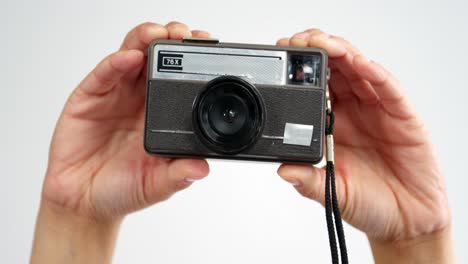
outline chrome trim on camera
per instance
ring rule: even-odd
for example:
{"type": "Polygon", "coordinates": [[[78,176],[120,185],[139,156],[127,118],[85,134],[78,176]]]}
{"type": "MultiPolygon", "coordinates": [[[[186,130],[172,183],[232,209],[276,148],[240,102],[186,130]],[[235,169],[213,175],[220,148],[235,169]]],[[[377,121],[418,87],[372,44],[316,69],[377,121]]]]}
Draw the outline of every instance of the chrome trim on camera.
{"type": "Polygon", "coordinates": [[[160,133],[164,133],[181,134],[194,134],[194,132],[192,131],[176,130],[163,130],[157,129],[154,129],[150,130],[151,132],[160,133]]]}
{"type": "Polygon", "coordinates": [[[332,109],[331,103],[331,99],[329,85],[329,81],[331,77],[331,71],[329,67],[327,69],[327,74],[326,91],[326,111],[327,113],[331,113],[332,109]]]}
{"type": "Polygon", "coordinates": [[[313,130],[314,126],[312,125],[297,124],[291,123],[287,123],[285,124],[283,144],[297,145],[304,146],[310,146],[312,141],[313,134],[313,130]]]}
{"type": "Polygon", "coordinates": [[[334,140],[333,135],[327,135],[326,138],[326,151],[327,161],[330,162],[334,162],[334,140]]]}
{"type": "Polygon", "coordinates": [[[275,136],[267,135],[262,135],[261,138],[267,139],[278,140],[282,140],[285,138],[282,136],[275,136]]]}
{"type": "Polygon", "coordinates": [[[246,49],[215,47],[168,45],[154,45],[153,53],[155,57],[153,60],[152,71],[150,75],[152,79],[196,80],[207,81],[220,76],[228,75],[240,77],[255,84],[276,85],[286,85],[287,59],[287,51],[246,49]],[[161,67],[161,64],[165,64],[165,58],[174,60],[173,56],[178,56],[175,65],[167,67],[161,67]]]}
{"type": "MultiPolygon", "coordinates": [[[[195,134],[194,131],[178,130],[168,130],[156,129],[152,129],[151,132],[158,133],[162,133],[181,134],[195,134]]],[[[282,140],[285,138],[282,136],[281,136],[262,135],[261,134],[261,138],[265,139],[282,140]]]]}

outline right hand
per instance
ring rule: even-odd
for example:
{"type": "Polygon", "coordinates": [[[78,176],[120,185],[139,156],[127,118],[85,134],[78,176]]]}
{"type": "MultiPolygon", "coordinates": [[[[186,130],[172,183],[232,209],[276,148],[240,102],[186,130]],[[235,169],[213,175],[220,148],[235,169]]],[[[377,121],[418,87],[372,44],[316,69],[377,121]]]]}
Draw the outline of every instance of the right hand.
{"type": "Polygon", "coordinates": [[[43,204],[51,206],[60,213],[69,213],[85,218],[111,221],[118,220],[129,213],[166,199],[179,190],[186,188],[194,181],[207,176],[209,168],[206,160],[190,159],[173,159],[151,156],[143,150],[143,136],[146,84],[146,54],[150,41],[157,39],[180,39],[191,36],[201,38],[209,38],[209,33],[202,31],[191,31],[184,23],[172,22],[165,26],[152,23],[143,23],[129,32],[119,50],[105,58],[78,86],[72,93],[65,106],[56,127],[50,150],[48,168],[43,191],[43,204]]]}
{"type": "MultiPolygon", "coordinates": [[[[450,224],[450,215],[443,176],[431,142],[423,124],[403,94],[398,81],[388,72],[376,63],[367,59],[351,44],[339,37],[329,35],[317,29],[312,29],[297,34],[292,37],[279,40],[277,44],[301,47],[321,47],[328,53],[331,72],[330,87],[333,107],[336,117],[335,141],[336,181],[339,204],[344,220],[367,234],[371,241],[406,241],[447,230],[450,224]]],[[[278,171],[281,177],[294,184],[297,191],[306,197],[324,204],[325,180],[325,169],[302,165],[282,165],[278,171]]]]}

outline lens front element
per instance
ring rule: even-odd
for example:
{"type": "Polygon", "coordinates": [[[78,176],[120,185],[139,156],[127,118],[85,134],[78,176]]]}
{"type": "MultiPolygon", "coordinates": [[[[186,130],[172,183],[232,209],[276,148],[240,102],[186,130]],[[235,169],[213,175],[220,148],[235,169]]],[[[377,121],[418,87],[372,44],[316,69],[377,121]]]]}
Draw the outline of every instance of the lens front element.
{"type": "Polygon", "coordinates": [[[195,100],[193,111],[193,124],[196,132],[204,143],[211,149],[219,153],[228,154],[235,154],[249,147],[257,140],[261,133],[263,127],[264,117],[264,105],[259,93],[255,87],[249,83],[237,77],[229,76],[223,76],[215,79],[208,83],[195,100]]]}
{"type": "Polygon", "coordinates": [[[213,104],[208,111],[208,120],[211,126],[218,134],[223,135],[234,135],[244,128],[248,119],[249,109],[247,104],[238,96],[230,94],[220,95],[219,98],[213,104]]]}

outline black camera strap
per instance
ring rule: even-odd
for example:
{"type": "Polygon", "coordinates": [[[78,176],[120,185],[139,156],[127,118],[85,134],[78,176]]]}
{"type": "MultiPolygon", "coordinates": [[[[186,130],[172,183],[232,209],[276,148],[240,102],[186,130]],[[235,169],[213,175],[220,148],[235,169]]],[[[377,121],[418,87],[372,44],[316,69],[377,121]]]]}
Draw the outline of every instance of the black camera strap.
{"type": "Polygon", "coordinates": [[[338,204],[338,200],[336,192],[334,160],[334,146],[333,133],[335,117],[331,107],[331,103],[327,84],[327,106],[326,110],[327,114],[327,123],[325,131],[326,139],[327,156],[326,173],[325,196],[325,205],[326,217],[329,239],[332,261],[333,264],[339,264],[339,256],[341,256],[341,264],[348,264],[348,258],[344,232],[340,210],[338,204]],[[338,254],[335,232],[335,227],[339,242],[340,254],[338,254]]]}

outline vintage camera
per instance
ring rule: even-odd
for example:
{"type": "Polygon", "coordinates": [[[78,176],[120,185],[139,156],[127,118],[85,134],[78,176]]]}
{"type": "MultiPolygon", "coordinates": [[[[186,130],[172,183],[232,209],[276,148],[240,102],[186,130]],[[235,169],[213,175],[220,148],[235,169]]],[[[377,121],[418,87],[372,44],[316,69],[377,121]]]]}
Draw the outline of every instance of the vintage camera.
{"type": "Polygon", "coordinates": [[[321,49],[226,43],[211,39],[185,39],[181,41],[171,40],[157,40],[150,45],[148,56],[147,95],[144,146],[148,153],[172,157],[196,157],[303,163],[317,163],[321,161],[324,153],[324,133],[326,118],[327,66],[327,54],[321,49]]]}

